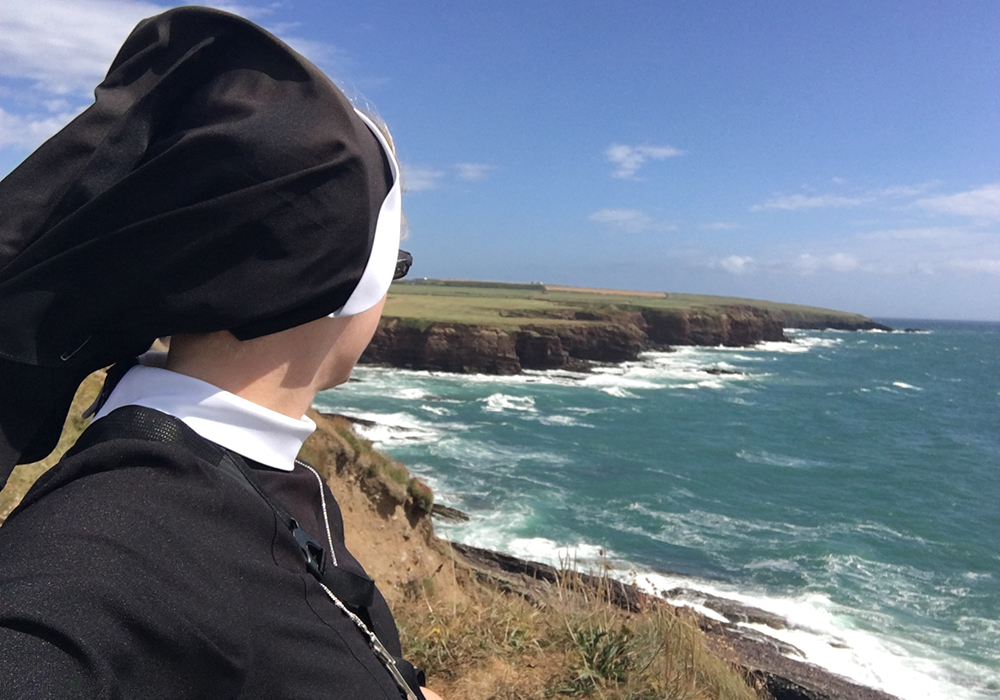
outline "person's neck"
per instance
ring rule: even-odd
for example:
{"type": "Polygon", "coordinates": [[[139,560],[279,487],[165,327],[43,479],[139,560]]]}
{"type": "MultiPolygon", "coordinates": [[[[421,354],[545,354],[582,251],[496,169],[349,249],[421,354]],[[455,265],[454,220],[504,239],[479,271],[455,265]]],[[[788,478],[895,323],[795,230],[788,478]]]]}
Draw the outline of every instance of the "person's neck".
{"type": "Polygon", "coordinates": [[[316,392],[310,385],[297,385],[293,382],[289,383],[287,375],[277,369],[262,375],[249,377],[224,371],[218,372],[210,368],[194,366],[183,363],[168,363],[166,369],[199,379],[242,398],[286,416],[297,419],[302,417],[313,402],[316,392]]]}
{"type": "Polygon", "coordinates": [[[249,345],[239,347],[227,346],[227,342],[214,342],[210,339],[197,338],[193,343],[188,337],[172,345],[166,364],[166,369],[199,379],[261,406],[296,419],[301,418],[312,403],[317,392],[317,367],[315,362],[304,361],[300,352],[294,357],[275,343],[251,341],[249,345]]]}

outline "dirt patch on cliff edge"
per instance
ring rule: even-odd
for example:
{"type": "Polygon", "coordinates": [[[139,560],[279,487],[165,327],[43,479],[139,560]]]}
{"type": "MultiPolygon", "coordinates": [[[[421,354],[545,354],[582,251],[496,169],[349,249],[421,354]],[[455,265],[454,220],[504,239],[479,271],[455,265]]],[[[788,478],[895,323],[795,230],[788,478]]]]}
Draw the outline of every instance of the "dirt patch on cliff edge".
{"type": "Polygon", "coordinates": [[[464,601],[466,597],[456,581],[455,564],[448,544],[435,536],[428,511],[429,506],[415,500],[412,494],[412,479],[401,464],[373,450],[370,442],[357,437],[347,419],[311,411],[307,414],[317,423],[318,430],[307,442],[300,455],[325,476],[343,515],[347,547],[374,580],[391,606],[415,597],[452,602],[464,601]]]}

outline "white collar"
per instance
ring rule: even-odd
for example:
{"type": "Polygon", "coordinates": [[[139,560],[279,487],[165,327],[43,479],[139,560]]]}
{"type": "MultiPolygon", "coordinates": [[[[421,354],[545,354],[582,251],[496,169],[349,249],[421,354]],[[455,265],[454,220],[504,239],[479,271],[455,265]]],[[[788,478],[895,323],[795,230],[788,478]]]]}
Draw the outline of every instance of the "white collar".
{"type": "Polygon", "coordinates": [[[122,406],[135,405],[154,409],[178,418],[203,437],[243,456],[275,469],[290,471],[294,469],[294,461],[305,440],[316,430],[316,424],[304,416],[297,420],[263,407],[198,379],[167,370],[139,365],[129,370],[116,386],[96,416],[95,421],[122,406]]]}

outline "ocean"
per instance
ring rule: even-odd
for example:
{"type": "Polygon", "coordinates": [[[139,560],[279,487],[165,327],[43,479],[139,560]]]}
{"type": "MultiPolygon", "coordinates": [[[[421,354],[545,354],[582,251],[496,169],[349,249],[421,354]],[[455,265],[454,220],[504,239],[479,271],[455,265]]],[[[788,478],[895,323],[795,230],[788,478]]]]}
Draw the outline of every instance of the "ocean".
{"type": "Polygon", "coordinates": [[[574,563],[581,568],[611,566],[615,575],[657,593],[681,586],[737,600],[784,615],[792,626],[783,632],[760,628],[796,646],[812,663],[906,699],[1000,699],[1000,324],[883,320],[894,327],[919,327],[918,333],[788,331],[791,343],[767,343],[751,348],[679,348],[674,352],[644,354],[635,362],[599,367],[593,373],[532,372],[510,377],[463,375],[358,367],[350,384],[318,396],[317,408],[376,422],[360,431],[428,482],[440,503],[466,511],[472,520],[461,524],[434,523],[441,537],[549,563],[574,563]]]}

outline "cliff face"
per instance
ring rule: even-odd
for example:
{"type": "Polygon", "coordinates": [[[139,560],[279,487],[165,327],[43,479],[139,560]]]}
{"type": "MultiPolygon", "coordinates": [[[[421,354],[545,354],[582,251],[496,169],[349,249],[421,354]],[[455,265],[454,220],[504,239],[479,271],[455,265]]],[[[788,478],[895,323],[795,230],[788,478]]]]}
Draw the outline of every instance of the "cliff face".
{"type": "Polygon", "coordinates": [[[743,347],[766,341],[788,341],[783,332],[781,321],[768,312],[751,307],[729,306],[722,314],[712,314],[698,311],[688,312],[654,309],[644,309],[642,313],[648,327],[647,334],[651,342],[658,345],[685,345],[743,347]]]}
{"type": "Polygon", "coordinates": [[[510,334],[500,329],[462,324],[434,324],[425,329],[404,325],[397,319],[382,319],[370,344],[362,356],[361,362],[384,364],[404,368],[461,373],[516,374],[522,370],[516,349],[515,340],[510,334]]]}
{"type": "Polygon", "coordinates": [[[720,313],[644,309],[640,311],[619,311],[602,314],[580,312],[573,318],[549,325],[531,324],[509,330],[493,327],[451,323],[435,323],[423,329],[394,318],[384,318],[363,357],[362,362],[414,369],[463,373],[513,374],[525,369],[585,369],[589,362],[617,363],[636,359],[644,350],[664,349],[671,345],[748,346],[764,341],[786,341],[780,321],[766,311],[749,307],[728,307],[720,313]]]}
{"type": "Polygon", "coordinates": [[[370,576],[378,582],[379,590],[391,605],[399,603],[427,577],[436,577],[435,587],[441,596],[457,602],[466,599],[451,576],[434,576],[451,562],[448,546],[435,536],[429,513],[430,506],[414,496],[421,493],[403,466],[371,448],[371,444],[359,439],[348,421],[343,418],[310,410],[307,415],[317,424],[317,430],[304,445],[299,457],[313,466],[326,480],[341,510],[347,547],[356,556],[370,576]]]}

